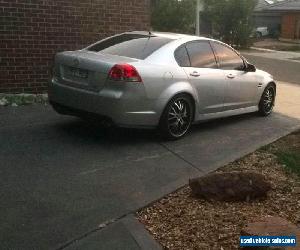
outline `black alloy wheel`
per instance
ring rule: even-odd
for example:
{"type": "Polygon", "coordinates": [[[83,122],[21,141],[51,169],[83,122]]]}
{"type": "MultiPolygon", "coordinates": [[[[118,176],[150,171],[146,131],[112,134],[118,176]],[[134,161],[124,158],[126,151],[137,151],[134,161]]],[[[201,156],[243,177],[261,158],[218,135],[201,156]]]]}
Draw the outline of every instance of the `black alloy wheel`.
{"type": "Polygon", "coordinates": [[[160,124],[160,129],[163,136],[169,139],[178,139],[184,136],[188,131],[192,123],[193,117],[193,103],[190,97],[187,95],[182,94],[174,97],[168,104],[163,113],[160,124]]]}

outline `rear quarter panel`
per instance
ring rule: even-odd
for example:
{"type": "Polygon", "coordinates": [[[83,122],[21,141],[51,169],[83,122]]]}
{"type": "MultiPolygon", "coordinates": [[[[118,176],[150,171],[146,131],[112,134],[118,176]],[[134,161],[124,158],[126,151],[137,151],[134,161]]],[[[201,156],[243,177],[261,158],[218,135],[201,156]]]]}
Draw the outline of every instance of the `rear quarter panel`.
{"type": "Polygon", "coordinates": [[[152,54],[144,60],[133,64],[137,69],[141,76],[144,84],[147,97],[148,98],[153,100],[154,109],[158,114],[160,116],[164,108],[167,104],[171,98],[180,93],[187,93],[191,95],[194,99],[197,104],[198,102],[198,97],[197,92],[193,86],[190,82],[188,77],[184,69],[179,66],[176,61],[174,55],[174,51],[181,45],[186,42],[190,40],[190,38],[185,38],[176,40],[164,46],[152,54]]]}
{"type": "Polygon", "coordinates": [[[185,71],[181,67],[172,65],[157,65],[146,63],[142,63],[134,64],[140,74],[142,78],[147,98],[153,100],[153,109],[160,115],[167,104],[171,98],[180,93],[187,93],[191,95],[197,103],[197,96],[196,91],[189,81],[185,71]]]}

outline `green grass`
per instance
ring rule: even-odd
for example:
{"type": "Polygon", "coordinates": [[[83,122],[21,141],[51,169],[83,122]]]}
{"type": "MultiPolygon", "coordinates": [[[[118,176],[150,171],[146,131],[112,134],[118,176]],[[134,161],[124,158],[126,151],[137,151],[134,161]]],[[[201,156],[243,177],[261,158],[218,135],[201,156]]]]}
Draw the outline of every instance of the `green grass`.
{"type": "Polygon", "coordinates": [[[35,103],[47,104],[47,95],[43,94],[0,94],[0,106],[18,106],[27,105],[35,103]]]}
{"type": "Polygon", "coordinates": [[[299,176],[300,176],[300,153],[298,152],[288,151],[290,152],[277,152],[276,155],[277,156],[280,163],[285,166],[286,170],[287,170],[296,174],[299,176]]]}

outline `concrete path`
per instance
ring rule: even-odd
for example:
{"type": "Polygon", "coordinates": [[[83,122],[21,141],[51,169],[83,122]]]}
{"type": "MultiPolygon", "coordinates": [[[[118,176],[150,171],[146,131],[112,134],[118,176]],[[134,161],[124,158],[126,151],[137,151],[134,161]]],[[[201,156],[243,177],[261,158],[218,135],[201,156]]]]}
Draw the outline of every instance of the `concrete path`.
{"type": "Polygon", "coordinates": [[[137,222],[132,218],[124,222],[123,220],[142,207],[186,184],[190,177],[200,176],[242,156],[295,130],[300,124],[300,86],[290,84],[278,83],[278,99],[276,111],[272,116],[265,118],[252,114],[218,120],[194,126],[190,134],[182,140],[171,142],[160,141],[154,131],[122,130],[111,131],[87,124],[75,118],[60,116],[53,112],[49,106],[32,106],[12,108],[0,108],[0,186],[0,240],[2,249],[63,249],[67,247],[71,249],[156,249],[157,247],[149,235],[142,233],[137,236],[137,222]]]}
{"type": "Polygon", "coordinates": [[[289,117],[299,119],[300,121],[300,85],[296,86],[292,84],[283,82],[277,82],[277,90],[278,92],[276,104],[275,111],[276,112],[283,114],[289,117]]]}
{"type": "Polygon", "coordinates": [[[78,249],[87,250],[114,250],[118,249],[121,250],[138,250],[142,249],[149,250],[155,250],[162,249],[160,245],[151,237],[142,224],[138,222],[136,218],[132,215],[128,215],[114,223],[109,225],[101,230],[96,231],[91,233],[86,237],[81,240],[76,241],[71,244],[64,249],[69,250],[80,250],[78,249]]]}

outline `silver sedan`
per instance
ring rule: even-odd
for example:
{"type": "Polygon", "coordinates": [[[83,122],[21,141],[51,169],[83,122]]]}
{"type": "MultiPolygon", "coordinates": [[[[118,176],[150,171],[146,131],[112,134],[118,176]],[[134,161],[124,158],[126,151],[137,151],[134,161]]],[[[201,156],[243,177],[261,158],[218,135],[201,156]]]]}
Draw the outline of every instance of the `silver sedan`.
{"type": "Polygon", "coordinates": [[[271,75],[258,69],[253,65],[247,62],[239,53],[229,46],[219,41],[207,38],[180,34],[152,32],[127,32],[104,39],[81,50],[58,53],[55,57],[55,63],[49,89],[49,100],[55,110],[61,114],[81,116],[82,117],[95,116],[121,127],[148,128],[159,128],[163,136],[172,139],[178,139],[187,133],[192,123],[196,123],[200,121],[251,112],[257,112],[265,117],[272,112],[275,101],[276,85],[271,75]]]}

